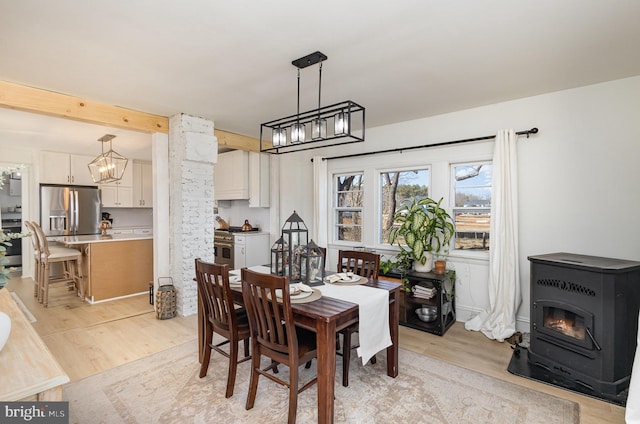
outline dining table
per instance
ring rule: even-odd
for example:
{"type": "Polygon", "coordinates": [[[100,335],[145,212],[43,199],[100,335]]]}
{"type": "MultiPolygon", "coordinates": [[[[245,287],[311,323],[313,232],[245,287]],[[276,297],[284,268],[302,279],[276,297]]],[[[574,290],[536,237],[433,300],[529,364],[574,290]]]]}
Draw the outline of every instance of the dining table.
{"type": "MultiPolygon", "coordinates": [[[[334,401],[336,362],[336,333],[345,328],[359,322],[359,304],[338,299],[323,295],[316,300],[306,303],[291,303],[295,325],[315,332],[317,340],[317,387],[318,423],[332,423],[334,419],[334,401]]],[[[388,281],[383,278],[369,279],[363,286],[389,291],[389,326],[391,341],[391,345],[386,348],[387,376],[394,378],[398,376],[398,347],[400,290],[402,285],[396,282],[388,281]]],[[[199,306],[198,311],[198,333],[200,350],[199,355],[202,362],[202,343],[204,339],[204,316],[199,306]]],[[[233,302],[243,306],[241,286],[231,286],[233,302]]],[[[255,267],[257,271],[267,267],[255,267]]]]}

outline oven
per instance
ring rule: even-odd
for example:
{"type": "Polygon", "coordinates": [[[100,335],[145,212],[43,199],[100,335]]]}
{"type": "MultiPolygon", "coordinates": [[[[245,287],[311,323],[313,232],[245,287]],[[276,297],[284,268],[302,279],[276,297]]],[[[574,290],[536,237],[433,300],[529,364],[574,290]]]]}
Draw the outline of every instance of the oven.
{"type": "Polygon", "coordinates": [[[233,237],[232,233],[226,230],[215,230],[214,237],[214,263],[221,265],[228,265],[230,269],[234,269],[234,254],[233,237]]]}
{"type": "MultiPolygon", "coordinates": [[[[5,258],[8,261],[5,265],[12,267],[20,267],[22,264],[22,239],[15,239],[10,241],[13,246],[6,246],[6,254],[5,258]]],[[[5,234],[14,233],[19,233],[22,231],[21,224],[21,220],[2,220],[2,229],[5,234]]]]}

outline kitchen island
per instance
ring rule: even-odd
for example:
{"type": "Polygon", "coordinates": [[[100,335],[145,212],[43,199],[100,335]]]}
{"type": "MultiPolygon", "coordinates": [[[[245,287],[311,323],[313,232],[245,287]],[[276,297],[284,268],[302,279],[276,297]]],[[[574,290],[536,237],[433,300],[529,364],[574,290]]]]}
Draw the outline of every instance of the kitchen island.
{"type": "Polygon", "coordinates": [[[148,234],[115,234],[110,236],[90,235],[52,237],[51,240],[71,248],[75,248],[83,252],[83,273],[85,277],[85,291],[87,300],[91,303],[118,298],[148,293],[149,282],[153,280],[153,236],[148,234]]]}

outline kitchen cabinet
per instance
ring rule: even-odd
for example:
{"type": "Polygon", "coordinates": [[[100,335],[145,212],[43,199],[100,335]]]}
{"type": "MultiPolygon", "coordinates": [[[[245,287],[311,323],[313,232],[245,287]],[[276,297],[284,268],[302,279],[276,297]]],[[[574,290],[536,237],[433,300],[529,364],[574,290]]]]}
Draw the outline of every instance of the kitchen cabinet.
{"type": "Polygon", "coordinates": [[[95,158],[91,156],[77,155],[67,153],[43,151],[40,154],[40,183],[83,185],[96,186],[91,177],[88,164],[95,158]]]}
{"type": "Polygon", "coordinates": [[[133,207],[133,173],[131,167],[127,165],[122,179],[112,183],[106,184],[101,184],[100,187],[102,195],[102,207],[133,207]]]}
{"type": "Polygon", "coordinates": [[[249,198],[249,156],[248,152],[240,150],[236,150],[219,154],[217,163],[215,164],[214,173],[215,200],[240,200],[249,198]]]}
{"type": "Polygon", "coordinates": [[[146,162],[134,161],[132,166],[133,172],[133,207],[151,208],[153,206],[152,191],[153,184],[152,183],[152,166],[150,162],[146,162]]]}
{"type": "Polygon", "coordinates": [[[270,187],[269,183],[270,177],[270,155],[261,153],[251,152],[249,154],[249,207],[270,207],[270,187]]]}
{"type": "Polygon", "coordinates": [[[261,265],[268,265],[270,262],[270,242],[269,233],[255,232],[249,232],[245,233],[233,233],[234,259],[233,269],[261,265]]]}
{"type": "Polygon", "coordinates": [[[249,207],[269,207],[269,185],[270,159],[268,154],[236,150],[219,154],[218,161],[214,168],[215,200],[249,200],[249,207]]]}

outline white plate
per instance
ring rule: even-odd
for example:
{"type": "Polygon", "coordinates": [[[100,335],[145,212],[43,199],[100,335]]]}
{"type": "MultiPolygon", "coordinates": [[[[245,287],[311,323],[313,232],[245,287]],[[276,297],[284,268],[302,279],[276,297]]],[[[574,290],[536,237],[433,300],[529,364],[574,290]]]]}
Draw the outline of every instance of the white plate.
{"type": "MultiPolygon", "coordinates": [[[[359,281],[361,277],[357,275],[353,275],[345,277],[344,277],[332,283],[334,284],[347,283],[352,283],[357,282],[359,281]]],[[[330,282],[330,280],[326,277],[325,276],[325,281],[330,282]]]]}
{"type": "Polygon", "coordinates": [[[241,285],[241,278],[240,276],[230,275],[229,277],[229,281],[230,285],[241,285]]]}
{"type": "MultiPolygon", "coordinates": [[[[305,291],[298,293],[300,294],[290,296],[290,299],[294,300],[301,299],[305,298],[312,295],[313,293],[313,291],[309,292],[303,292],[305,291]]],[[[276,289],[276,297],[281,298],[282,298],[282,291],[278,289],[277,291],[276,289]]]]}

